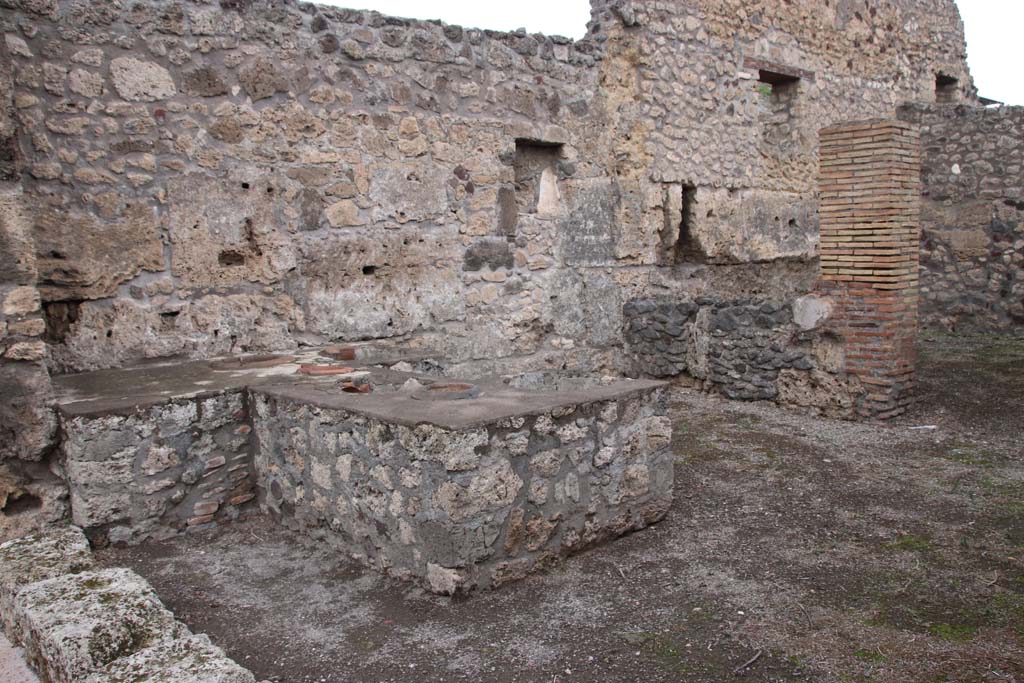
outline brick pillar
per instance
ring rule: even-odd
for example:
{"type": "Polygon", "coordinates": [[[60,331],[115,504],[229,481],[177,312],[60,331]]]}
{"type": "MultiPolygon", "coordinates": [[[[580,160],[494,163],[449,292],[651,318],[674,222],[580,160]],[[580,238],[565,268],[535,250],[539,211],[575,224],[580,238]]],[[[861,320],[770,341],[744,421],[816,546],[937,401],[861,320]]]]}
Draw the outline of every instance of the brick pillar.
{"type": "Polygon", "coordinates": [[[819,289],[835,300],[831,329],[844,339],[846,373],[858,376],[865,390],[856,409],[863,418],[882,419],[902,413],[910,402],[914,379],[918,300],[918,284],[920,180],[920,147],[918,131],[908,123],[885,120],[851,123],[824,129],[820,132],[820,208],[821,268],[819,289]]]}

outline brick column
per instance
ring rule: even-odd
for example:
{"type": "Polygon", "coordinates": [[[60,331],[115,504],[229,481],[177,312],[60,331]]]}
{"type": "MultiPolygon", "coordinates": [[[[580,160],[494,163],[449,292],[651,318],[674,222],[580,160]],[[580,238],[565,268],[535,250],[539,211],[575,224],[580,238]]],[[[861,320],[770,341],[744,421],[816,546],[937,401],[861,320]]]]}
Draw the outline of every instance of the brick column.
{"type": "Polygon", "coordinates": [[[914,377],[918,298],[918,284],[920,180],[920,145],[917,130],[908,123],[887,120],[851,123],[824,129],[820,132],[820,207],[821,269],[819,289],[833,298],[835,307],[830,328],[844,339],[846,372],[860,378],[866,392],[858,400],[857,411],[863,418],[884,419],[903,412],[911,400],[914,377]]]}

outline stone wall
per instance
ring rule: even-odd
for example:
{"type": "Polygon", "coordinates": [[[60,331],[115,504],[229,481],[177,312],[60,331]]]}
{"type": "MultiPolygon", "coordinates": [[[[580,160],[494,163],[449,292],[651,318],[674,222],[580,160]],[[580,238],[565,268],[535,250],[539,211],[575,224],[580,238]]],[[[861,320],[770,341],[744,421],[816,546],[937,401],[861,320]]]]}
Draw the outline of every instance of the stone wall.
{"type": "Polygon", "coordinates": [[[62,414],[63,455],[74,523],[115,542],[131,542],[150,537],[161,538],[186,529],[238,517],[255,497],[255,479],[250,441],[251,427],[244,393],[237,391],[191,400],[177,400],[119,414],[62,414]]]}
{"type": "Polygon", "coordinates": [[[585,402],[456,430],[425,424],[410,427],[261,392],[254,396],[258,445],[257,464],[266,509],[284,522],[337,545],[354,558],[392,576],[416,579],[437,593],[458,593],[477,587],[494,587],[523,576],[572,552],[658,521],[667,512],[672,496],[671,428],[662,391],[647,390],[613,400],[585,402]]]}
{"type": "Polygon", "coordinates": [[[37,271],[33,243],[30,214],[20,180],[22,162],[13,102],[13,85],[10,56],[4,46],[0,46],[0,539],[22,533],[40,523],[60,519],[66,512],[63,490],[56,482],[48,457],[55,430],[55,421],[50,407],[51,387],[45,364],[46,348],[43,338],[45,328],[37,285],[37,271]]]}
{"type": "Polygon", "coordinates": [[[733,399],[770,400],[834,416],[882,419],[902,413],[910,403],[913,384],[918,298],[918,280],[920,140],[915,125],[892,119],[845,124],[820,130],[819,186],[821,231],[820,278],[814,294],[787,300],[701,298],[691,301],[652,299],[630,301],[624,308],[626,319],[626,358],[632,373],[663,377],[684,376],[733,399]]]}
{"type": "MultiPolygon", "coordinates": [[[[936,100],[936,74],[943,73],[958,80],[960,99],[973,98],[973,87],[966,69],[962,26],[952,2],[889,2],[862,8],[849,1],[824,4],[815,0],[751,3],[740,0],[707,0],[695,3],[627,2],[623,33],[614,33],[607,54],[629,58],[636,71],[636,102],[622,105],[637,128],[636,145],[623,145],[637,169],[640,202],[636,212],[646,234],[662,234],[662,263],[682,266],[685,274],[694,263],[740,263],[802,260],[813,273],[817,247],[816,197],[818,129],[846,121],[893,116],[901,102],[936,100]]],[[[659,272],[658,285],[679,290],[679,268],[659,272]]],[[[701,291],[697,296],[716,296],[712,291],[701,291]]]]}
{"type": "MultiPolygon", "coordinates": [[[[457,363],[550,356],[570,365],[616,366],[621,345],[624,302],[653,295],[714,297],[715,268],[770,263],[778,275],[798,264],[812,274],[817,247],[813,192],[817,128],[852,116],[889,115],[899,101],[935,98],[936,72],[959,78],[959,97],[974,95],[964,62],[961,26],[952,1],[901,1],[863,10],[843,1],[824,8],[809,0],[793,3],[595,1],[589,35],[580,41],[518,33],[506,34],[275,0],[236,3],[7,0],[1,26],[12,61],[13,110],[21,136],[51,363],[58,372],[124,365],[148,358],[199,357],[350,339],[423,337],[457,363]]],[[[747,271],[753,289],[764,268],[747,271]]],[[[766,301],[785,292],[764,291],[766,301]]]]}
{"type": "Polygon", "coordinates": [[[973,108],[961,106],[912,106],[904,107],[900,116],[921,126],[923,159],[922,164],[921,321],[924,326],[949,332],[993,332],[1024,335],[1024,107],[973,108]]]}
{"type": "Polygon", "coordinates": [[[558,289],[577,306],[588,277],[560,273],[565,263],[604,257],[586,233],[606,234],[615,193],[606,141],[579,132],[606,129],[603,96],[596,88],[599,42],[469,30],[428,22],[410,22],[368,13],[275,1],[232,3],[135,2],[125,7],[105,1],[18,3],[2,19],[13,61],[16,115],[27,145],[26,187],[35,204],[34,234],[53,368],[62,371],[115,366],[155,357],[195,357],[292,347],[299,343],[393,337],[439,332],[436,343],[457,360],[534,353],[569,332],[581,340],[589,335],[579,323],[553,333],[555,315],[550,293],[558,289]]]}
{"type": "Polygon", "coordinates": [[[735,398],[767,399],[850,418],[864,388],[845,374],[841,341],[831,334],[792,323],[793,306],[815,289],[819,269],[818,158],[820,128],[862,118],[892,118],[905,101],[973,101],[974,91],[964,60],[962,27],[952,3],[893,2],[865,8],[846,2],[749,3],[716,1],[693,3],[631,2],[608,9],[622,19],[624,33],[612,32],[605,61],[619,54],[636,65],[638,98],[623,106],[644,144],[622,145],[636,171],[639,198],[635,212],[646,233],[660,233],[659,267],[649,274],[639,297],[626,299],[624,369],[658,377],[678,376],[735,398]],[[939,86],[939,74],[955,79],[950,92],[939,86]],[[945,55],[932,51],[937,43],[945,45],[945,55]]]}
{"type": "Polygon", "coordinates": [[[701,299],[695,302],[669,302],[649,300],[637,300],[628,303],[624,312],[628,321],[627,352],[633,359],[631,371],[637,374],[658,377],[671,377],[684,374],[706,382],[705,386],[733,399],[752,400],[775,400],[778,396],[777,382],[781,369],[811,370],[813,366],[806,349],[794,343],[793,315],[788,302],[768,301],[717,301],[701,299]]]}

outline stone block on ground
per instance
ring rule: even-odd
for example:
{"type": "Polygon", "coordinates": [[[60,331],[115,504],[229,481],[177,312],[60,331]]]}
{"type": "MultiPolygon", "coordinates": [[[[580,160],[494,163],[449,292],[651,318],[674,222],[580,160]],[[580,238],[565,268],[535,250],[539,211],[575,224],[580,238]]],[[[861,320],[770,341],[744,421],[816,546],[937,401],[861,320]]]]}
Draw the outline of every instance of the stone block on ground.
{"type": "Polygon", "coordinates": [[[93,568],[93,560],[88,541],[80,529],[70,526],[32,534],[3,543],[0,547],[0,613],[6,635],[16,644],[20,642],[19,635],[14,628],[14,602],[16,594],[24,587],[43,580],[84,571],[93,568]]]}
{"type": "Polygon", "coordinates": [[[181,639],[159,644],[113,662],[85,680],[85,683],[134,683],[142,681],[149,683],[255,683],[254,675],[227,657],[221,649],[212,644],[206,635],[193,635],[181,639]]]}
{"type": "Polygon", "coordinates": [[[16,625],[20,632],[28,661],[40,672],[42,678],[53,683],[79,683],[117,659],[129,656],[141,650],[190,635],[187,628],[176,621],[144,579],[128,569],[105,569],[61,576],[32,584],[20,590],[14,601],[16,625]]]}

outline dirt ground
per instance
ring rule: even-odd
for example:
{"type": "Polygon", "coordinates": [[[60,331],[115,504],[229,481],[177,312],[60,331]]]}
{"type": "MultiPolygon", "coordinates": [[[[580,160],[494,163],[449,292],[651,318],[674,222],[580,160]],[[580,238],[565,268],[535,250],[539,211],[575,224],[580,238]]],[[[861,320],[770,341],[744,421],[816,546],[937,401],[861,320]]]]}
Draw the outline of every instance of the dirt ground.
{"type": "Polygon", "coordinates": [[[236,524],[212,536],[195,535],[168,542],[101,551],[105,564],[131,566],[150,580],[166,603],[195,631],[204,632],[259,677],[279,683],[420,681],[559,682],[833,681],[921,683],[1024,682],[1024,340],[933,338],[921,340],[920,403],[913,412],[886,426],[846,423],[798,415],[767,404],[729,402],[679,390],[675,397],[676,501],[665,522],[568,560],[560,567],[503,589],[458,600],[443,599],[354,566],[261,520],[236,524]]]}

